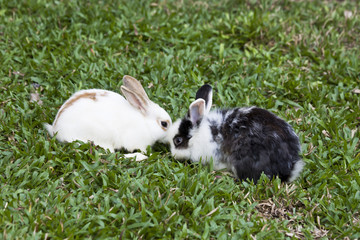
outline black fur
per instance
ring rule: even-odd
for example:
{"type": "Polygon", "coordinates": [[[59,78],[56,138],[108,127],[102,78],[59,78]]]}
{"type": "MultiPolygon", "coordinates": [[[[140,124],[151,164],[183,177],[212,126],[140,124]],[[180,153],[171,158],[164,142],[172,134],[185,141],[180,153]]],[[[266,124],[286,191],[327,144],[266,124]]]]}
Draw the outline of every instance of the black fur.
{"type": "Polygon", "coordinates": [[[219,126],[210,123],[210,127],[214,140],[219,139],[218,142],[222,156],[221,160],[233,166],[239,179],[252,179],[256,182],[260,177],[262,171],[270,178],[277,176],[283,181],[287,181],[290,177],[295,163],[301,159],[299,155],[300,149],[300,145],[298,137],[294,133],[290,125],[269,111],[255,107],[250,110],[238,108],[226,111],[224,110],[217,112],[223,116],[223,123],[219,126]],[[231,113],[226,116],[227,112],[231,113]]]}
{"type": "Polygon", "coordinates": [[[209,98],[209,93],[212,92],[212,87],[210,85],[206,84],[199,88],[199,89],[196,94],[196,98],[194,99],[198,99],[200,98],[204,99],[206,103],[208,103],[210,99],[209,98]]]}
{"type": "Polygon", "coordinates": [[[193,128],[193,124],[192,123],[189,119],[186,118],[182,120],[179,127],[179,131],[177,135],[173,138],[174,143],[176,147],[177,148],[181,149],[182,148],[187,148],[189,140],[191,137],[189,133],[192,128],[193,128]],[[180,137],[182,140],[181,144],[177,144],[175,143],[175,139],[180,137]]]}

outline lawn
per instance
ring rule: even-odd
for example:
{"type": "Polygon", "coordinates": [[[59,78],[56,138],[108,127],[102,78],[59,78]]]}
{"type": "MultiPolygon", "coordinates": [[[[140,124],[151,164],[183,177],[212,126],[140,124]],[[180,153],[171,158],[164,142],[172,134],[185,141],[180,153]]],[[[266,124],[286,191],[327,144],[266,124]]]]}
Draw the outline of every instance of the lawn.
{"type": "Polygon", "coordinates": [[[360,2],[353,0],[338,1],[260,0],[238,1],[234,0],[94,1],[0,0],[0,239],[187,239],[333,239],[360,239],[360,149],[359,144],[360,108],[360,2]],[[110,153],[99,147],[79,142],[63,144],[50,137],[43,127],[43,122],[51,123],[62,103],[79,89],[99,88],[120,92],[122,75],[131,75],[142,81],[150,98],[167,110],[174,120],[184,115],[198,88],[206,82],[214,87],[213,103],[215,107],[258,106],[272,111],[290,123],[300,138],[303,158],[306,165],[300,177],[292,183],[281,183],[279,179],[267,179],[264,175],[257,184],[248,181],[238,182],[225,172],[215,171],[210,167],[175,161],[166,145],[158,144],[148,150],[149,160],[138,162],[125,158],[122,152],[110,153]]]}

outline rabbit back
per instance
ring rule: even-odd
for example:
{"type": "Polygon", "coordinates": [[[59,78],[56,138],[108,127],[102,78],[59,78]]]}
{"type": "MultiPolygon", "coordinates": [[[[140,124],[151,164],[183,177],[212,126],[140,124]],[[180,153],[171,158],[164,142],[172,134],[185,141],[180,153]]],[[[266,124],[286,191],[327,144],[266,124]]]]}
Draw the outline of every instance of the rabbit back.
{"type": "Polygon", "coordinates": [[[56,137],[59,141],[66,142],[70,142],[76,140],[87,141],[91,141],[95,144],[112,151],[122,147],[130,151],[137,149],[144,151],[146,150],[146,146],[152,143],[152,138],[149,136],[145,120],[141,113],[131,106],[121,95],[111,91],[95,89],[83,90],[77,92],[64,103],[58,112],[52,126],[45,126],[51,134],[57,133],[56,137]]]}
{"type": "Polygon", "coordinates": [[[263,171],[269,178],[277,175],[283,181],[291,181],[297,177],[303,166],[302,160],[299,155],[300,149],[299,139],[290,125],[283,120],[267,110],[255,107],[249,108],[239,108],[228,110],[221,110],[217,113],[223,115],[223,120],[221,125],[210,125],[214,139],[222,139],[218,142],[222,156],[222,161],[228,165],[240,180],[247,178],[257,180],[263,171]]]}

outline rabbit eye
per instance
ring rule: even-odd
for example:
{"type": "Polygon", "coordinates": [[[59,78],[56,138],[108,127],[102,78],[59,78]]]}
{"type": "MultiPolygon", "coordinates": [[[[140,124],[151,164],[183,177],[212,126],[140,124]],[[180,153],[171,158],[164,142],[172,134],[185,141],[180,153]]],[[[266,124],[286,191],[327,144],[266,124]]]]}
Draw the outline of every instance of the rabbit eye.
{"type": "Polygon", "coordinates": [[[183,140],[183,138],[179,136],[177,138],[176,136],[173,140],[175,146],[180,146],[178,145],[182,144],[183,140]]]}
{"type": "Polygon", "coordinates": [[[168,123],[165,121],[161,121],[161,126],[165,128],[169,127],[168,126],[168,123]]]}

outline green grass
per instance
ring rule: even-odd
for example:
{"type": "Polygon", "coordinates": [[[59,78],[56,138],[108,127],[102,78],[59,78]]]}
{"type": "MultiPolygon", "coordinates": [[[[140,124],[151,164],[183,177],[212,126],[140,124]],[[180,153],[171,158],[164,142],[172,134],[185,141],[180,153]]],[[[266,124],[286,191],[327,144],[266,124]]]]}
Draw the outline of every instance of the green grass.
{"type": "Polygon", "coordinates": [[[356,1],[254,1],[217,0],[201,1],[94,1],[0,0],[0,214],[0,239],[83,239],[153,239],[157,238],[198,239],[275,239],[360,238],[360,153],[359,149],[360,101],[360,49],[360,4],[356,1]],[[118,91],[124,74],[132,75],[142,81],[150,98],[165,108],[174,119],[183,116],[197,89],[205,82],[214,86],[214,104],[218,107],[229,107],[255,105],[271,110],[292,124],[302,143],[302,153],[306,166],[299,179],[290,185],[262,178],[257,185],[247,182],[236,182],[228,175],[197,164],[187,164],[174,161],[165,145],[147,149],[152,155],[147,161],[137,162],[124,158],[121,153],[112,154],[92,145],[75,143],[63,144],[49,137],[41,124],[52,122],[60,105],[77,90],[87,88],[100,88],[118,91]],[[41,101],[31,101],[31,94],[39,96],[41,101]]]}

